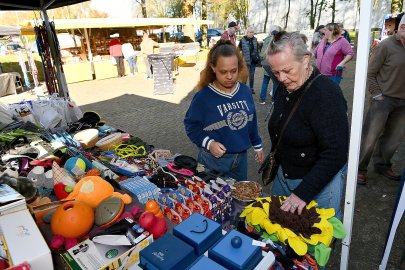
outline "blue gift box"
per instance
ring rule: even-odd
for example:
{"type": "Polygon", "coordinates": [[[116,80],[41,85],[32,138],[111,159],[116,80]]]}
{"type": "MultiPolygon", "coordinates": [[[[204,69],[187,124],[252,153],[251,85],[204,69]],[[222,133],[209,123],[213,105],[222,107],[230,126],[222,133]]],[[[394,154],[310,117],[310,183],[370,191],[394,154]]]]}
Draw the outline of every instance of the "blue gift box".
{"type": "Polygon", "coordinates": [[[184,242],[171,234],[166,234],[151,244],[140,252],[140,261],[139,265],[142,269],[155,270],[174,270],[185,269],[191,265],[197,258],[194,251],[193,247],[184,242]]]}
{"type": "Polygon", "coordinates": [[[205,256],[202,256],[198,258],[187,270],[228,270],[222,266],[214,261],[205,256]]]}
{"type": "Polygon", "coordinates": [[[182,222],[176,226],[173,230],[173,234],[190,245],[194,247],[196,255],[199,256],[203,254],[222,237],[222,229],[220,225],[212,220],[202,215],[197,213],[193,213],[192,215],[182,222]]]}
{"type": "Polygon", "coordinates": [[[252,245],[253,239],[241,233],[234,230],[231,230],[218,242],[208,251],[208,257],[215,261],[223,266],[233,270],[247,270],[252,269],[261,261],[262,257],[262,252],[260,247],[252,245]],[[241,238],[242,242],[240,247],[236,247],[232,246],[231,241],[234,236],[238,236],[241,238]]]}

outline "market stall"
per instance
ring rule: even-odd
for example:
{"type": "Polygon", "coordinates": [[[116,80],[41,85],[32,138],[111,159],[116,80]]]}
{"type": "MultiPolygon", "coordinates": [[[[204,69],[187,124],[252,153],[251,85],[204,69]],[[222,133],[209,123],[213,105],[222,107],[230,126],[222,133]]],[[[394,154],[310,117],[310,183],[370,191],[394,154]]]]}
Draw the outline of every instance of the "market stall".
{"type": "MultiPolygon", "coordinates": [[[[285,257],[280,251],[287,250],[293,255],[287,260],[293,262],[309,252],[309,246],[328,246],[332,238],[331,229],[335,230],[334,236],[340,238],[338,222],[332,222],[333,210],[318,210],[313,202],[308,209],[308,215],[314,215],[320,221],[308,224],[319,227],[323,238],[311,236],[311,230],[305,234],[311,244],[298,236],[300,228],[285,223],[268,213],[276,213],[282,198],[265,196],[257,182],[239,182],[222,176],[199,165],[193,157],[175,154],[176,149],[160,149],[137,137],[105,124],[96,112],[81,113],[74,105],[61,98],[53,97],[45,100],[23,102],[9,105],[9,111],[19,120],[3,130],[0,137],[5,145],[2,156],[4,166],[14,170],[7,183],[25,197],[46,244],[52,250],[45,254],[53,254],[53,263],[57,269],[63,260],[73,268],[78,265],[82,268],[97,269],[110,264],[114,266],[118,259],[146,269],[148,262],[155,264],[149,254],[157,251],[163,244],[169,252],[176,252],[177,263],[184,265],[215,262],[226,269],[266,269],[275,261],[285,257]],[[191,253],[184,253],[185,249],[177,250],[177,243],[182,243],[191,253]],[[24,184],[24,189],[12,184],[11,178],[24,184]],[[237,261],[240,267],[234,268],[230,263],[237,261]],[[110,255],[106,258],[95,256],[100,253],[110,255]],[[252,239],[257,240],[257,246],[251,246],[252,239]],[[40,125],[25,124],[28,120],[40,125]],[[223,243],[216,248],[216,239],[223,243]],[[197,231],[184,236],[185,231],[197,231]],[[231,243],[233,248],[221,246],[231,243]],[[74,214],[76,208],[83,212],[74,214]]],[[[30,257],[26,257],[29,264],[33,264],[30,257]]],[[[13,241],[7,236],[6,241],[13,241]]],[[[326,263],[317,258],[321,264],[326,263]]]]}
{"type": "Polygon", "coordinates": [[[57,47],[56,38],[54,34],[54,30],[49,21],[49,18],[46,10],[84,2],[88,0],[50,0],[52,1],[42,0],[30,1],[26,0],[17,2],[10,0],[2,0],[0,3],[0,10],[4,11],[13,10],[35,10],[40,11],[43,22],[42,40],[47,43],[46,54],[47,61],[51,68],[45,70],[45,75],[51,76],[47,81],[49,87],[52,79],[55,88],[51,89],[48,88],[48,91],[57,93],[61,96],[68,97],[68,90],[66,81],[60,59],[60,53],[57,47]]]}
{"type": "MultiPolygon", "coordinates": [[[[67,50],[72,56],[64,58],[64,63],[66,78],[68,82],[75,82],[87,79],[91,79],[88,74],[91,73],[94,79],[102,79],[116,77],[116,69],[109,56],[109,43],[111,39],[110,33],[119,33],[119,39],[122,44],[126,43],[130,43],[137,52],[138,63],[143,71],[143,56],[140,50],[140,44],[142,40],[143,31],[148,31],[152,39],[160,43],[166,43],[166,28],[170,26],[185,25],[190,25],[213,24],[213,21],[205,20],[199,20],[184,18],[145,18],[125,19],[99,18],[90,18],[88,19],[64,19],[54,20],[55,30],[59,33],[64,33],[68,35],[81,36],[81,44],[75,47],[71,47],[67,50]],[[89,62],[91,67],[82,70],[86,75],[84,78],[77,75],[70,66],[78,63],[89,62]],[[162,34],[158,35],[153,32],[158,29],[162,34]]],[[[29,21],[21,25],[21,29],[22,35],[28,35],[33,34],[33,30],[35,26],[35,21],[29,21]]],[[[188,50],[182,50],[185,56],[190,55],[195,56],[199,50],[199,46],[196,52],[194,47],[188,50]]],[[[172,46],[161,46],[167,49],[172,46]]],[[[154,53],[159,53],[158,47],[154,53]]]]}

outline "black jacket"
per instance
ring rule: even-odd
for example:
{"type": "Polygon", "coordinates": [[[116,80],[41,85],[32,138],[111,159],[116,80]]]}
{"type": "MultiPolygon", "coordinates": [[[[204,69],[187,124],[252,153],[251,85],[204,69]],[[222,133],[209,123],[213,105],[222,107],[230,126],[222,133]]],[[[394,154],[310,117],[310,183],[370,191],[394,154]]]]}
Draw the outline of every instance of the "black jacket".
{"type": "MultiPolygon", "coordinates": [[[[308,203],[327,185],[347,161],[349,138],[349,131],[347,113],[347,105],[341,90],[339,86],[325,76],[320,76],[312,84],[303,97],[301,103],[285,129],[276,157],[283,170],[285,178],[292,179],[303,179],[302,183],[292,192],[307,203],[308,203]]],[[[287,119],[294,104],[302,93],[307,83],[316,76],[319,72],[316,68],[312,75],[300,89],[289,94],[283,86],[279,87],[274,106],[274,110],[269,122],[268,129],[273,147],[277,144],[278,136],[283,124],[287,119]]]]}

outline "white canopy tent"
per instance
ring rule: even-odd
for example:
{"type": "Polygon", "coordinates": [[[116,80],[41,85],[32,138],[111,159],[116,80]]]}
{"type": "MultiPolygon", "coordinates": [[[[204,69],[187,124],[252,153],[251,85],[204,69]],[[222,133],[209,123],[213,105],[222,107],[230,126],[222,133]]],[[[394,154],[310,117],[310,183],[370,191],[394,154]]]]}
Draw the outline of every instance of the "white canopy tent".
{"type": "Polygon", "coordinates": [[[346,193],[344,211],[344,218],[343,222],[347,235],[342,241],[342,248],[340,269],[343,270],[348,269],[349,254],[352,234],[352,229],[354,213],[357,182],[357,178],[362,127],[365,96],[367,75],[368,60],[369,56],[370,42],[371,19],[372,1],[361,1],[360,12],[360,17],[359,32],[357,48],[357,59],[355,73],[355,82],[354,87],[353,104],[350,139],[349,157],[348,164],[348,171],[346,187],[346,193]]]}
{"type": "Polygon", "coordinates": [[[21,32],[19,28],[14,26],[2,25],[0,25],[0,37],[5,36],[20,36],[21,34],[21,32]]]}
{"type": "MultiPolygon", "coordinates": [[[[344,225],[347,235],[342,241],[342,248],[340,269],[344,270],[348,269],[349,255],[352,233],[352,229],[355,205],[355,199],[357,183],[357,178],[361,138],[365,97],[368,64],[370,45],[370,40],[372,1],[360,1],[360,19],[357,52],[357,62],[356,62],[354,91],[353,104],[351,127],[349,155],[344,215],[344,225]]],[[[405,209],[405,196],[404,185],[402,184],[398,193],[398,205],[394,207],[395,211],[393,221],[391,225],[389,236],[382,261],[379,269],[382,270],[386,268],[389,255],[396,229],[405,209]]]]}
{"type": "Polygon", "coordinates": [[[54,61],[56,69],[58,88],[60,96],[68,97],[68,89],[64,72],[62,66],[61,67],[60,55],[54,41],[55,37],[54,36],[49,22],[49,18],[47,12],[48,9],[56,8],[88,1],[89,0],[22,0],[18,1],[12,0],[0,0],[0,11],[7,11],[30,10],[38,10],[41,12],[45,25],[46,30],[48,34],[48,40],[50,47],[53,61],[54,61]]]}

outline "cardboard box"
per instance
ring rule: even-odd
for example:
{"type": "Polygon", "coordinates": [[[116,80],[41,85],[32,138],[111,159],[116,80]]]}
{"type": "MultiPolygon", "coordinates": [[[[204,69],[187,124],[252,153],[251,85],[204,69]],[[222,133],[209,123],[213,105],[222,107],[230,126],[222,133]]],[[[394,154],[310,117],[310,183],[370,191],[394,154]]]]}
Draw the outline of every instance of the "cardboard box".
{"type": "Polygon", "coordinates": [[[129,268],[130,266],[139,262],[139,252],[153,242],[153,235],[149,235],[135,246],[115,246],[96,243],[88,239],[82,242],[61,254],[62,261],[64,262],[68,269],[75,270],[109,269],[110,270],[117,269],[124,270],[129,268]]]}
{"type": "Polygon", "coordinates": [[[0,217],[0,224],[3,234],[4,243],[8,252],[8,256],[12,265],[22,264],[23,262],[27,262],[33,270],[49,270],[53,269],[52,256],[47,244],[28,210],[23,210],[0,217]]]}

